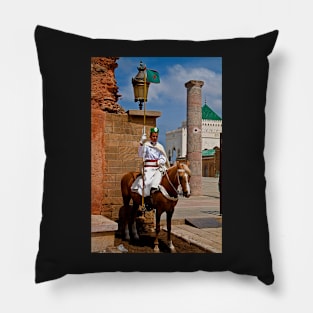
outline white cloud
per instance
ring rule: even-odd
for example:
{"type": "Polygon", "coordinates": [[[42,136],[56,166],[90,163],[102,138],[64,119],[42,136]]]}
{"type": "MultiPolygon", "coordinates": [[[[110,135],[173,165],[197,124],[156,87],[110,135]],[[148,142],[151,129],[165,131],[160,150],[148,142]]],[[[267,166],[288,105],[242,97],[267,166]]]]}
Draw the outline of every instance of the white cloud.
{"type": "Polygon", "coordinates": [[[186,68],[179,64],[167,68],[166,75],[161,76],[161,84],[151,84],[149,91],[149,99],[154,102],[161,102],[165,105],[172,101],[177,103],[177,105],[186,105],[186,101],[187,91],[185,87],[185,83],[191,80],[200,80],[205,82],[202,88],[202,98],[204,103],[205,99],[207,100],[207,104],[213,109],[213,107],[221,111],[222,80],[222,76],[204,67],[192,68],[186,68]]]}
{"type": "MultiPolygon", "coordinates": [[[[168,110],[170,105],[172,109],[180,110],[186,106],[187,96],[187,90],[185,87],[185,83],[191,80],[200,80],[204,82],[202,89],[202,105],[206,101],[207,105],[211,107],[217,114],[221,115],[222,109],[222,75],[215,72],[203,66],[193,67],[189,67],[179,64],[175,64],[162,68],[160,63],[159,71],[161,83],[157,84],[151,83],[149,89],[147,107],[147,109],[154,109],[164,111],[164,115],[168,110]]],[[[120,78],[118,82],[119,92],[122,96],[121,100],[119,101],[122,106],[125,105],[129,109],[130,107],[137,108],[137,104],[134,103],[133,96],[133,90],[131,82],[131,78],[137,74],[136,68],[138,65],[138,59],[126,58],[120,58],[119,62],[120,78]]]]}

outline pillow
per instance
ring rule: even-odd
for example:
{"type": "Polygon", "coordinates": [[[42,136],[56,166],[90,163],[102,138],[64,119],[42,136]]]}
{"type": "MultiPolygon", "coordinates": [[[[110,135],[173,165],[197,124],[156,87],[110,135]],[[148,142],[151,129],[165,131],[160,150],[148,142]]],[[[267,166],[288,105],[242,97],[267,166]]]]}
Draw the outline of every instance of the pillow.
{"type": "MultiPolygon", "coordinates": [[[[266,92],[269,66],[268,57],[274,47],[278,34],[277,30],[252,38],[240,38],[206,41],[150,40],[139,41],[104,39],[93,39],[67,33],[37,25],[35,32],[35,38],[43,84],[43,113],[45,149],[46,157],[39,246],[36,262],[35,282],[39,283],[59,278],[67,274],[118,271],[180,272],[203,271],[230,271],[235,273],[255,276],[263,283],[269,285],[274,282],[266,210],[265,187],[263,148],[264,150],[266,92]],[[221,189],[219,194],[222,226],[219,222],[222,245],[221,251],[198,253],[117,253],[127,245],[117,247],[113,245],[111,253],[94,253],[93,246],[104,244],[101,236],[106,228],[107,241],[118,236],[116,224],[122,220],[121,208],[122,199],[119,182],[123,172],[110,172],[114,166],[118,169],[123,156],[136,152],[142,126],[135,121],[143,117],[143,110],[135,109],[135,113],[127,112],[118,104],[119,97],[118,90],[119,83],[113,74],[120,58],[137,56],[160,57],[209,57],[222,58],[222,128],[221,189]],[[99,75],[98,80],[111,78],[102,91],[93,86],[92,71],[99,75]],[[124,136],[118,136],[119,128],[129,124],[133,125],[124,136]],[[98,140],[105,149],[95,150],[93,144],[98,140]],[[97,132],[96,124],[105,125],[102,132],[97,132]],[[108,166],[110,152],[115,163],[108,166]],[[110,58],[109,65],[100,64],[110,58]],[[92,58],[99,58],[99,62],[92,63],[92,58]],[[106,151],[108,159],[102,156],[106,151]]],[[[147,125],[154,127],[161,112],[155,112],[150,116],[147,109],[147,125]]],[[[138,165],[131,156],[124,165],[124,169],[134,170],[138,165]]],[[[150,85],[150,92],[153,97],[157,85],[150,85]]],[[[135,72],[126,74],[129,79],[136,74],[135,72]]],[[[161,76],[160,89],[163,84],[167,87],[161,76]]],[[[190,201],[198,195],[191,195],[190,201]]],[[[149,244],[148,240],[140,245],[149,244]]]]}

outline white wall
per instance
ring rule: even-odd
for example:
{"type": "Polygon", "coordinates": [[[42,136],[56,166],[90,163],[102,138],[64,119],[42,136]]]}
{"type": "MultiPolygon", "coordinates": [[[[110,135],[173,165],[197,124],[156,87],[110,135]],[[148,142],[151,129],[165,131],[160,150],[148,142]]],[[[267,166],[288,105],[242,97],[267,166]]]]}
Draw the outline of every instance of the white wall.
{"type": "MultiPolygon", "coordinates": [[[[178,157],[178,148],[180,151],[180,156],[186,156],[187,152],[187,131],[186,122],[182,122],[182,126],[176,129],[166,132],[166,150],[168,157],[176,154],[173,154],[174,148],[178,157]]],[[[220,147],[220,134],[222,131],[222,121],[202,120],[202,150],[207,149],[212,149],[217,146],[220,147]]],[[[242,144],[241,142],[237,144],[242,144]]],[[[175,158],[171,160],[175,160],[175,158]]]]}
{"type": "Polygon", "coordinates": [[[218,120],[214,121],[210,120],[202,120],[202,150],[207,149],[212,149],[217,146],[218,147],[220,147],[220,134],[222,131],[222,121],[218,121],[218,120]]]}

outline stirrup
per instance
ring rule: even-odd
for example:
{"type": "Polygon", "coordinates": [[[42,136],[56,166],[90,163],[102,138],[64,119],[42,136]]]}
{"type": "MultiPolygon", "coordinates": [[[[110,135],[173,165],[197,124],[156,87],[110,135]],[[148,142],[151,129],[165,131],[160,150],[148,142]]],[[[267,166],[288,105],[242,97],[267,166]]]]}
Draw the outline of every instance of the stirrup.
{"type": "Polygon", "coordinates": [[[153,210],[154,209],[152,204],[150,196],[146,196],[148,197],[145,197],[144,202],[143,211],[148,211],[148,212],[153,210]]]}
{"type": "Polygon", "coordinates": [[[154,209],[152,205],[148,203],[145,203],[143,209],[145,210],[143,211],[148,211],[149,212],[153,210],[154,209]]]}

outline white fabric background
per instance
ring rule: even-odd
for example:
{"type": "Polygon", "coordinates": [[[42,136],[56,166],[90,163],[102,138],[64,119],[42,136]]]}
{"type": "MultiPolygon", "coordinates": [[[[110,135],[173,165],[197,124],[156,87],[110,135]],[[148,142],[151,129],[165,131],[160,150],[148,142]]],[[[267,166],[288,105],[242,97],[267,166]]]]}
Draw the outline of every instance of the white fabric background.
{"type": "Polygon", "coordinates": [[[311,96],[312,86],[312,23],[310,1],[263,0],[211,1],[205,0],[191,1],[181,0],[177,2],[171,1],[63,1],[16,1],[2,2],[0,14],[1,31],[0,86],[1,93],[0,118],[1,153],[0,158],[0,205],[1,211],[0,228],[1,256],[0,260],[1,312],[121,312],[223,312],[312,312],[312,268],[313,264],[312,189],[312,104],[311,96]],[[236,275],[231,273],[140,273],[113,273],[74,275],[66,276],[58,280],[38,285],[34,285],[34,266],[38,245],[41,214],[44,156],[42,125],[42,106],[41,81],[33,33],[37,24],[95,38],[142,39],[181,39],[202,40],[237,37],[251,37],[276,29],[280,30],[278,40],[270,59],[271,64],[266,112],[267,116],[266,150],[267,204],[274,272],[276,279],[274,285],[267,287],[254,278],[236,275]]]}

